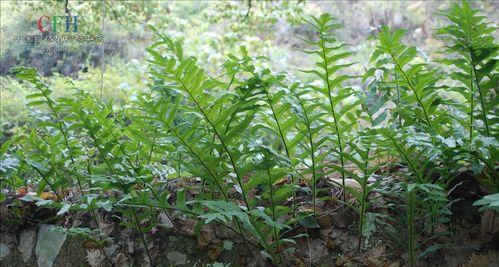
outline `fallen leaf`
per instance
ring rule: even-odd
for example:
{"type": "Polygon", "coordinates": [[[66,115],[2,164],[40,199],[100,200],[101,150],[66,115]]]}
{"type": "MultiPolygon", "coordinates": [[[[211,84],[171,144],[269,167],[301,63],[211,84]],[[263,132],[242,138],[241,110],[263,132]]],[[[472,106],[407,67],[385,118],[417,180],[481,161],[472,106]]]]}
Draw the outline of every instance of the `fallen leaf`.
{"type": "Polygon", "coordinates": [[[377,246],[365,253],[363,259],[363,263],[367,265],[368,266],[383,266],[387,265],[386,262],[387,260],[385,256],[385,251],[386,247],[382,245],[378,246],[377,246]]]}
{"type": "Polygon", "coordinates": [[[118,253],[118,255],[117,255],[115,260],[116,262],[116,266],[128,266],[127,261],[128,263],[128,260],[125,254],[123,253],[118,253]]]}
{"type": "Polygon", "coordinates": [[[39,199],[40,198],[44,200],[48,200],[59,201],[59,200],[58,196],[51,192],[43,192],[39,195],[39,199]]]}
{"type": "Polygon", "coordinates": [[[331,229],[321,229],[320,231],[320,235],[323,240],[324,240],[325,244],[326,247],[331,250],[332,249],[334,248],[334,244],[332,239],[331,239],[330,235],[332,231],[331,229]]]}
{"type": "Polygon", "coordinates": [[[198,248],[203,249],[207,247],[212,241],[213,239],[210,233],[212,232],[208,227],[207,225],[203,225],[201,228],[200,232],[197,239],[197,244],[198,248]]]}
{"type": "Polygon", "coordinates": [[[218,246],[212,244],[208,247],[207,254],[208,258],[212,261],[216,260],[220,255],[221,254],[218,246]]]}
{"type": "Polygon", "coordinates": [[[104,260],[105,262],[106,257],[103,252],[99,249],[88,249],[86,250],[87,254],[86,259],[90,266],[95,267],[103,266],[104,260]]]}
{"type": "Polygon", "coordinates": [[[96,250],[100,248],[99,244],[95,242],[90,240],[86,240],[83,245],[87,250],[87,251],[90,250],[96,250]]]}
{"type": "Polygon", "coordinates": [[[104,221],[99,221],[98,224],[100,230],[107,235],[110,235],[114,228],[114,224],[112,223],[107,223],[104,221]]]}
{"type": "Polygon", "coordinates": [[[497,262],[499,262],[499,253],[498,253],[494,251],[490,251],[486,254],[474,254],[469,258],[468,262],[460,266],[463,267],[472,267],[476,266],[485,267],[491,267],[496,266],[497,262]]]}
{"type": "Polygon", "coordinates": [[[278,180],[274,183],[274,186],[277,186],[285,184],[288,182],[288,178],[286,177],[284,177],[278,180]]]}
{"type": "Polygon", "coordinates": [[[20,197],[24,197],[28,192],[27,187],[23,187],[25,186],[18,188],[16,191],[16,195],[20,197]]]}

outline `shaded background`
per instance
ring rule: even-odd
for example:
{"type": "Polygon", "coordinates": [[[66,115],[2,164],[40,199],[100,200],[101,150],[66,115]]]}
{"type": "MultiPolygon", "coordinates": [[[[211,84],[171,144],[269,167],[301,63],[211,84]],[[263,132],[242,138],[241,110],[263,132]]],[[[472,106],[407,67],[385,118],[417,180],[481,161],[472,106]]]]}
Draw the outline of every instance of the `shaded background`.
{"type": "MultiPolygon", "coordinates": [[[[301,38],[311,38],[313,32],[301,19],[327,12],[333,14],[344,26],[335,32],[338,39],[351,45],[350,49],[355,52],[352,60],[359,62],[351,70],[361,72],[369,63],[369,58],[375,44],[370,38],[376,34],[376,28],[383,24],[407,30],[406,42],[416,45],[422,54],[431,59],[437,56],[441,43],[432,37],[432,31],[445,23],[445,19],[438,15],[439,10],[446,10],[452,2],[446,1],[269,1],[262,2],[252,1],[100,1],[60,1],[35,0],[28,1],[1,1],[0,2],[1,13],[0,82],[1,88],[0,109],[1,135],[2,140],[26,121],[30,111],[25,105],[27,90],[8,74],[13,66],[26,66],[35,67],[55,92],[55,96],[68,96],[72,93],[66,84],[69,77],[79,87],[108,101],[122,103],[133,97],[135,92],[146,89],[149,82],[145,48],[154,42],[153,36],[147,28],[147,24],[153,25],[162,32],[181,40],[187,53],[196,56],[203,67],[216,76],[226,55],[230,53],[238,53],[239,47],[244,44],[252,55],[265,56],[269,58],[261,63],[277,72],[287,72],[309,82],[313,79],[297,71],[314,63],[306,55],[298,50],[306,47],[301,38]],[[15,36],[27,36],[40,34],[36,24],[40,15],[63,15],[67,14],[78,15],[78,34],[101,34],[105,37],[102,43],[69,42],[48,45],[70,48],[74,50],[40,53],[40,45],[15,40],[15,36]]],[[[479,1],[471,3],[482,10],[491,22],[497,24],[499,1],[479,1]]]]}

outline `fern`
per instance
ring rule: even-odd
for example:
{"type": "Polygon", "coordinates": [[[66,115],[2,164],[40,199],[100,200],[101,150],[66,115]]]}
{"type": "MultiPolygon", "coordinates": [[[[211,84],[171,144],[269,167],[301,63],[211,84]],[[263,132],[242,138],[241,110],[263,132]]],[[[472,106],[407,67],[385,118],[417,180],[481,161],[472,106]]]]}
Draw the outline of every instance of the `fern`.
{"type": "Polygon", "coordinates": [[[390,226],[391,236],[407,249],[409,256],[409,265],[415,266],[417,259],[423,257],[427,254],[443,247],[441,244],[430,245],[426,244],[440,235],[448,235],[449,231],[438,232],[434,232],[435,227],[440,224],[448,224],[451,213],[448,208],[449,203],[442,187],[437,184],[433,184],[431,177],[435,174],[439,177],[438,170],[432,167],[430,162],[425,160],[418,151],[417,146],[421,146],[418,141],[412,144],[413,140],[409,137],[407,133],[396,136],[387,129],[380,129],[380,131],[387,139],[391,144],[391,152],[395,152],[408,166],[407,182],[403,185],[405,188],[405,200],[403,204],[395,205],[396,211],[401,217],[395,221],[400,226],[397,230],[390,226]],[[422,240],[423,236],[423,232],[430,232],[428,239],[422,240]],[[423,245],[427,247],[418,256],[417,251],[422,249],[423,245]],[[399,235],[400,228],[405,228],[404,235],[399,235]],[[404,209],[403,214],[398,209],[404,209]],[[409,140],[407,142],[399,140],[409,140]]]}
{"type": "MultiPolygon", "coordinates": [[[[306,21],[314,30],[318,32],[318,40],[314,41],[310,40],[303,40],[307,43],[313,46],[316,50],[305,50],[304,53],[316,55],[319,59],[315,64],[318,69],[308,70],[303,70],[303,72],[313,74],[323,82],[323,86],[310,85],[310,88],[324,96],[328,99],[328,105],[320,106],[328,111],[332,118],[331,129],[336,137],[335,144],[338,148],[336,155],[340,162],[341,169],[345,168],[344,152],[345,154],[346,144],[344,134],[350,131],[354,123],[351,121],[351,117],[347,116],[350,110],[356,106],[359,102],[355,101],[346,102],[345,100],[353,95],[354,91],[348,87],[342,87],[342,83],[352,77],[338,73],[354,63],[343,64],[339,64],[339,61],[350,56],[350,52],[342,51],[342,48],[347,45],[337,42],[330,32],[332,30],[341,26],[328,14],[324,14],[319,17],[312,17],[312,21],[306,21]]],[[[345,173],[341,170],[342,185],[345,189],[345,173]]],[[[345,200],[345,192],[342,199],[345,200]]]]}
{"type": "MultiPolygon", "coordinates": [[[[287,92],[284,90],[279,90],[271,95],[268,91],[265,94],[269,106],[270,112],[270,116],[272,120],[276,127],[268,127],[271,129],[277,129],[277,133],[276,133],[279,137],[283,147],[285,155],[290,165],[290,166],[294,166],[293,161],[294,151],[294,147],[291,147],[287,134],[291,132],[293,126],[297,119],[296,116],[292,116],[289,112],[290,106],[288,102],[283,99],[286,95],[287,92]],[[281,121],[285,114],[287,119],[284,123],[281,121]]],[[[293,217],[295,214],[295,208],[297,204],[296,195],[296,189],[295,191],[296,184],[295,175],[291,174],[290,177],[292,189],[293,213],[293,217]]]]}
{"type": "Polygon", "coordinates": [[[326,125],[321,121],[321,117],[326,113],[318,111],[319,103],[312,98],[311,97],[311,91],[305,88],[301,89],[298,88],[299,84],[293,84],[290,91],[293,97],[290,101],[293,112],[295,113],[302,125],[297,125],[298,129],[297,136],[290,142],[293,146],[303,140],[307,143],[300,145],[304,147],[298,157],[304,161],[302,163],[308,167],[308,172],[312,177],[311,181],[312,193],[313,216],[317,216],[316,212],[317,202],[317,183],[320,177],[318,172],[319,168],[318,152],[326,140],[325,138],[317,140],[321,131],[326,125]],[[307,157],[311,161],[308,165],[305,161],[307,157]]]}
{"type": "Polygon", "coordinates": [[[470,143],[473,137],[474,118],[477,117],[475,113],[475,107],[480,106],[481,119],[483,123],[485,136],[493,136],[491,125],[496,123],[497,117],[490,113],[494,107],[493,98],[489,92],[494,89],[497,90],[497,55],[499,48],[494,42],[494,38],[492,34],[496,29],[485,21],[485,17],[478,15],[478,10],[472,9],[467,1],[463,1],[461,5],[457,4],[453,4],[449,12],[447,12],[443,15],[449,20],[450,24],[437,30],[437,34],[447,43],[444,53],[458,56],[454,58],[447,58],[441,61],[446,64],[452,65],[456,70],[449,75],[452,79],[460,82],[465,88],[460,87],[452,88],[452,90],[461,94],[468,100],[469,106],[469,127],[470,143]]]}
{"type": "MultiPolygon", "coordinates": [[[[228,201],[227,190],[224,185],[224,181],[216,174],[223,171],[218,168],[212,166],[217,166],[216,160],[207,156],[209,147],[199,147],[194,144],[192,140],[199,137],[192,136],[193,133],[198,130],[197,125],[190,126],[193,128],[187,128],[185,124],[175,125],[176,114],[179,107],[179,103],[169,103],[163,100],[154,100],[147,96],[143,96],[138,98],[137,104],[140,110],[143,114],[136,117],[136,118],[155,124],[155,135],[158,139],[173,135],[186,150],[183,154],[191,156],[194,160],[191,164],[184,164],[192,174],[209,180],[213,182],[226,201],[228,201]],[[166,132],[162,128],[167,130],[166,132]]],[[[161,151],[172,153],[180,148],[167,143],[158,144],[157,149],[161,151]]],[[[172,156],[172,161],[178,157],[172,156]]]]}
{"type": "Polygon", "coordinates": [[[362,109],[359,113],[358,118],[363,119],[365,126],[359,130],[358,138],[350,143],[351,149],[351,153],[344,156],[357,168],[353,171],[343,170],[347,175],[353,179],[360,185],[359,189],[346,186],[346,190],[357,200],[357,206],[351,206],[359,214],[359,222],[358,233],[359,231],[358,251],[360,251],[362,245],[366,218],[365,217],[366,212],[370,205],[368,197],[371,192],[379,185],[380,180],[368,185],[369,178],[383,166],[376,163],[376,159],[385,156],[385,151],[388,146],[385,139],[377,132],[375,127],[379,126],[387,116],[387,110],[381,110],[385,101],[383,95],[379,98],[376,83],[375,81],[359,98],[365,100],[361,103],[362,109]]]}
{"type": "MultiPolygon", "coordinates": [[[[208,177],[217,184],[218,189],[224,196],[226,202],[232,201],[225,194],[224,184],[230,184],[231,177],[235,176],[234,189],[241,194],[244,205],[242,209],[251,214],[251,224],[259,238],[259,242],[264,248],[264,252],[269,254],[274,262],[283,262],[273,251],[279,250],[279,230],[276,225],[269,234],[260,220],[277,222],[278,218],[275,207],[277,207],[273,193],[273,181],[284,172],[275,173],[269,169],[265,170],[267,183],[272,193],[269,197],[271,204],[270,216],[253,208],[257,203],[257,199],[248,199],[247,192],[255,188],[261,180],[255,170],[259,170],[253,159],[262,151],[255,148],[254,142],[248,142],[254,133],[248,129],[260,110],[262,101],[266,101],[266,93],[273,83],[278,82],[280,78],[271,75],[267,69],[257,73],[251,65],[250,61],[243,51],[243,60],[232,59],[238,63],[231,66],[242,70],[238,73],[248,74],[247,79],[239,80],[233,74],[230,81],[226,84],[208,76],[195,64],[195,58],[184,58],[179,44],[165,36],[157,33],[162,40],[147,50],[152,54],[151,67],[151,74],[170,88],[175,88],[185,96],[181,99],[188,104],[180,108],[165,101],[152,100],[139,105],[145,114],[144,118],[148,121],[154,122],[159,130],[159,123],[168,130],[163,133],[174,136],[187,149],[186,154],[192,157],[196,162],[201,164],[206,173],[200,177],[208,177]],[[226,90],[221,95],[209,94],[205,90],[219,88],[226,90]],[[160,46],[166,47],[166,56],[161,55],[159,51],[160,46]],[[274,242],[273,246],[268,243],[268,234],[273,235],[274,242]],[[251,176],[248,182],[243,184],[243,176],[251,176]],[[238,84],[234,89],[228,92],[232,84],[238,84]],[[167,122],[168,118],[179,118],[179,123],[172,119],[167,122]],[[223,180],[218,176],[227,176],[223,180]]],[[[244,238],[241,225],[248,229],[247,223],[238,218],[236,222],[240,235],[244,238]]],[[[196,175],[201,174],[198,170],[189,172],[196,175]]],[[[200,198],[201,203],[205,203],[206,199],[200,198]]],[[[231,69],[227,73],[232,73],[231,69]]]]}
{"type": "MultiPolygon", "coordinates": [[[[430,129],[434,126],[441,124],[446,118],[438,108],[439,104],[443,101],[437,93],[437,88],[436,83],[439,79],[436,76],[436,70],[424,63],[410,63],[415,60],[417,52],[416,48],[412,46],[406,46],[401,41],[404,31],[399,29],[392,31],[386,26],[382,26],[378,35],[379,43],[371,58],[371,62],[376,62],[376,67],[379,68],[386,66],[387,70],[391,64],[394,75],[399,78],[393,82],[408,90],[399,90],[401,101],[415,107],[413,116],[409,116],[404,118],[407,124],[415,120],[425,125],[430,129]]],[[[400,104],[400,100],[395,102],[400,104]]],[[[407,109],[407,105],[403,108],[407,109]]]]}
{"type": "MultiPolygon", "coordinates": [[[[1,147],[2,167],[7,150],[11,149],[21,160],[18,176],[34,180],[39,194],[48,188],[62,201],[67,190],[77,186],[83,195],[73,203],[45,202],[59,209],[59,215],[76,211],[114,210],[123,216],[122,224],[135,230],[151,263],[147,236],[158,223],[158,211],[168,215],[173,210],[197,219],[196,234],[204,224],[214,223],[237,234],[248,248],[252,246],[276,265],[290,264],[285,254],[296,248],[291,234],[301,225],[307,228],[318,227],[320,200],[331,199],[329,189],[321,186],[323,179],[333,173],[341,175],[343,205],[349,205],[358,213],[359,251],[365,238],[366,214],[371,207],[372,194],[383,181],[369,182],[383,166],[379,158],[394,157],[399,158],[403,180],[387,191],[393,201],[387,203],[394,216],[388,219],[386,230],[408,253],[408,264],[414,266],[418,260],[446,245],[434,243],[434,238],[450,234],[445,230],[451,214],[443,186],[449,185],[456,173],[468,167],[481,175],[477,179],[495,192],[498,184],[495,160],[497,156],[495,97],[497,93],[497,46],[494,42],[493,28],[465,2],[445,14],[451,24],[436,31],[448,44],[444,52],[454,55],[439,61],[454,68],[447,77],[463,84],[458,86],[441,85],[445,70],[423,61],[414,47],[403,44],[403,31],[382,26],[378,35],[379,42],[371,58],[375,66],[365,72],[363,83],[369,78],[369,85],[364,91],[347,87],[356,77],[345,74],[353,63],[348,62],[351,53],[330,33],[340,26],[328,13],[305,22],[314,30],[315,39],[304,41],[308,47],[304,52],[316,58],[314,67],[301,71],[318,81],[306,85],[286,79],[287,74],[275,74],[269,69],[256,67],[261,59],[252,57],[243,45],[239,56],[229,55],[215,78],[198,65],[195,57],[186,55],[180,43],[150,27],[159,41],[148,47],[151,91],[139,93],[129,105],[120,107],[100,101],[79,90],[72,98],[52,98],[51,91],[34,69],[18,68],[14,70],[17,77],[30,83],[38,92],[28,96],[30,106],[37,109],[29,133],[18,137],[20,144],[13,149],[8,142],[1,147]],[[443,90],[458,91],[468,103],[444,98],[443,90]],[[469,115],[462,120],[452,112],[455,107],[469,115]],[[175,179],[180,185],[179,190],[164,190],[175,179]],[[113,197],[103,193],[110,189],[121,191],[121,195],[113,197]],[[347,187],[346,180],[354,179],[360,188],[347,187]],[[298,178],[309,181],[308,186],[298,187],[298,178]],[[300,189],[308,194],[300,204],[300,189]],[[354,202],[345,201],[347,192],[354,197],[354,202]],[[381,70],[383,77],[374,77],[381,70]]],[[[93,237],[90,230],[75,229],[79,233],[93,237]]]]}
{"type": "MultiPolygon", "coordinates": [[[[99,104],[86,93],[79,91],[76,96],[76,100],[66,98],[65,103],[69,108],[72,113],[65,119],[74,121],[73,128],[78,128],[86,131],[90,138],[91,142],[98,152],[98,157],[103,161],[105,166],[112,176],[110,181],[118,186],[126,196],[130,193],[130,189],[136,182],[138,178],[130,177],[126,176],[132,174],[123,167],[124,161],[123,157],[116,157],[113,153],[119,145],[116,140],[106,129],[102,124],[106,124],[110,110],[99,104]]],[[[134,222],[134,226],[138,232],[149,262],[153,263],[145,237],[145,233],[141,225],[139,217],[135,208],[130,208],[130,220],[134,222]]]]}
{"type": "Polygon", "coordinates": [[[16,75],[17,78],[27,81],[35,87],[40,93],[30,94],[25,98],[30,99],[28,106],[35,107],[35,106],[46,105],[49,109],[52,116],[55,121],[54,122],[48,121],[43,122],[43,127],[53,127],[58,130],[64,142],[52,142],[51,145],[52,149],[57,150],[56,147],[60,147],[59,149],[68,151],[68,155],[71,162],[72,175],[76,176],[79,189],[83,193],[82,179],[76,168],[76,164],[75,155],[78,148],[70,145],[69,135],[68,131],[63,124],[63,119],[60,114],[62,110],[62,108],[51,96],[52,91],[42,82],[39,75],[37,74],[35,69],[29,68],[15,68],[11,71],[16,75]],[[63,147],[62,147],[58,144],[63,144],[63,147]]]}
{"type": "Polygon", "coordinates": [[[388,219],[387,228],[388,232],[394,241],[400,246],[406,249],[408,254],[408,265],[413,266],[417,266],[417,261],[425,257],[430,253],[443,248],[449,244],[431,244],[436,238],[443,236],[449,236],[450,232],[445,229],[445,225],[449,222],[451,213],[449,209],[450,204],[442,188],[436,185],[430,184],[422,184],[410,183],[403,185],[404,194],[399,203],[395,202],[389,205],[390,210],[395,214],[388,219]],[[437,227],[443,225],[442,230],[436,231],[437,227]]]}
{"type": "Polygon", "coordinates": [[[59,172],[61,165],[56,159],[56,157],[47,143],[43,138],[48,138],[46,137],[41,137],[37,136],[36,132],[33,131],[26,137],[25,150],[22,155],[22,160],[29,166],[42,178],[42,182],[38,184],[38,188],[37,193],[40,194],[45,188],[48,185],[50,189],[58,199],[62,199],[63,190],[59,190],[56,188],[63,188],[64,179],[59,172]]]}
{"type": "Polygon", "coordinates": [[[467,114],[468,121],[458,120],[467,129],[469,136],[468,140],[469,144],[468,156],[465,149],[454,149],[453,158],[471,163],[471,169],[476,173],[482,173],[485,177],[479,181],[493,190],[498,190],[499,186],[493,156],[497,154],[497,138],[497,116],[493,113],[496,106],[498,76],[497,59],[499,48],[495,41],[493,33],[497,29],[486,22],[485,17],[478,15],[479,11],[471,8],[468,2],[464,1],[460,4],[453,4],[449,12],[444,13],[450,24],[437,30],[436,34],[447,44],[442,52],[453,57],[446,57],[438,62],[451,66],[452,70],[447,77],[459,83],[454,86],[450,86],[449,90],[460,94],[467,100],[468,106],[458,103],[453,106],[467,114]],[[475,130],[480,126],[483,130],[475,130]],[[474,123],[481,120],[481,124],[474,123]]]}
{"type": "MultiPolygon", "coordinates": [[[[227,109],[217,118],[214,110],[218,110],[218,108],[213,109],[216,105],[221,103],[228,98],[228,94],[223,95],[218,99],[214,100],[215,105],[211,105],[211,98],[206,95],[203,90],[216,87],[217,83],[209,78],[204,74],[203,70],[196,66],[194,58],[184,58],[180,44],[161,34],[155,32],[162,40],[148,49],[154,59],[151,63],[155,65],[158,70],[151,70],[153,75],[166,81],[176,83],[179,90],[185,93],[187,98],[194,106],[195,110],[204,121],[209,129],[216,137],[220,143],[223,150],[228,156],[230,164],[236,176],[236,181],[246,207],[249,209],[250,205],[243,185],[242,174],[237,164],[238,157],[236,152],[231,150],[229,147],[231,139],[235,138],[236,133],[240,133],[243,127],[247,127],[251,118],[251,114],[244,118],[243,123],[229,129],[231,123],[238,112],[242,110],[246,111],[251,104],[247,102],[238,102],[227,109]],[[160,55],[154,48],[161,45],[166,45],[172,56],[166,58],[160,55]]],[[[243,98],[250,97],[243,93],[243,98]]]]}

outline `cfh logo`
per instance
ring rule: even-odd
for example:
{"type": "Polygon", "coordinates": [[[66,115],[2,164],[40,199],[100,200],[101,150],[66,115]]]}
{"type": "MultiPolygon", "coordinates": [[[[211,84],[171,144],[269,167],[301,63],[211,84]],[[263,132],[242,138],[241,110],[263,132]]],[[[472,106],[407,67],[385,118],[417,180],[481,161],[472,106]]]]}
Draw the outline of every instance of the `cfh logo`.
{"type": "Polygon", "coordinates": [[[78,16],[52,16],[42,15],[38,20],[37,25],[39,30],[43,33],[47,32],[51,32],[56,33],[57,31],[57,26],[60,26],[60,22],[65,23],[66,28],[65,32],[70,32],[71,26],[72,24],[73,28],[73,32],[77,32],[78,26],[78,16]]]}

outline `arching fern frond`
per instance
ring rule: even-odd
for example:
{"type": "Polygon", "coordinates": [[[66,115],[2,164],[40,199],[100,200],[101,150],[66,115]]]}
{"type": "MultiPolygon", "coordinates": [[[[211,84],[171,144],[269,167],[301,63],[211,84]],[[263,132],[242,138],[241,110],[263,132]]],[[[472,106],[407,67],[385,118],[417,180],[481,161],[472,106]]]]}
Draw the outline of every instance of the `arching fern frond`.
{"type": "MultiPolygon", "coordinates": [[[[351,88],[342,86],[344,82],[349,80],[352,77],[346,74],[342,74],[342,70],[354,64],[342,62],[352,54],[343,49],[346,45],[339,42],[334,38],[331,31],[341,26],[330,14],[324,14],[319,17],[312,17],[312,21],[306,21],[317,33],[317,40],[305,40],[305,42],[313,47],[313,49],[305,51],[308,54],[315,55],[318,59],[315,63],[315,69],[307,70],[303,70],[303,72],[312,74],[322,81],[322,85],[309,85],[314,91],[324,96],[327,100],[327,104],[321,107],[329,113],[331,117],[329,125],[329,129],[335,136],[334,144],[338,149],[334,151],[334,155],[339,161],[342,170],[346,164],[344,154],[347,146],[345,134],[350,131],[355,123],[354,116],[349,116],[352,110],[358,105],[358,101],[353,98],[354,92],[351,88]]],[[[341,171],[342,184],[345,188],[345,173],[341,171]]],[[[345,200],[345,193],[343,197],[345,200]]]]}

